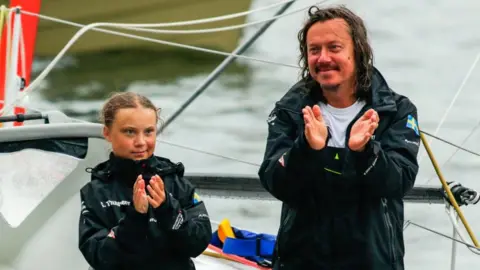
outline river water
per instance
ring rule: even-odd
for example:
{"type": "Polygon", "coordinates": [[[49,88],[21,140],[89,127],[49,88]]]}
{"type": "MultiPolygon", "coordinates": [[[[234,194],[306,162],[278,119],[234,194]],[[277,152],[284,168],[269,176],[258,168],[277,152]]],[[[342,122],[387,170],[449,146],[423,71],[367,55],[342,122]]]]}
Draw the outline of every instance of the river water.
{"type": "MultiPolygon", "coordinates": [[[[394,90],[409,97],[418,106],[420,127],[424,130],[434,134],[462,83],[462,91],[450,110],[437,134],[441,137],[454,143],[461,144],[477,124],[479,98],[477,88],[480,83],[480,67],[474,66],[467,81],[463,82],[480,50],[479,19],[480,3],[476,1],[382,1],[378,0],[364,1],[354,0],[329,2],[333,4],[345,4],[363,17],[367,25],[374,50],[376,65],[394,90]]],[[[193,92],[222,59],[209,54],[182,51],[168,55],[154,55],[150,53],[128,52],[80,57],[67,57],[46,79],[43,88],[30,97],[30,105],[43,110],[60,109],[72,116],[94,121],[106,93],[115,89],[135,91],[146,95],[162,108],[162,116],[167,119],[193,92]]],[[[274,104],[298,78],[298,69],[244,60],[239,60],[208,88],[161,136],[162,140],[255,163],[262,161],[267,128],[266,119],[274,104]]],[[[213,219],[229,218],[234,225],[276,234],[279,221],[280,203],[252,200],[229,200],[214,198],[205,198],[213,219]]],[[[296,35],[305,16],[305,11],[277,20],[244,55],[283,63],[296,64],[298,53],[296,35]]],[[[450,269],[451,241],[412,225],[405,230],[407,269],[450,269]]],[[[185,163],[188,172],[256,174],[258,167],[179,148],[161,142],[158,146],[159,153],[185,163]]],[[[442,165],[456,149],[434,139],[431,146],[447,180],[458,181],[467,186],[480,190],[478,157],[459,151],[448,164],[442,165]]],[[[452,228],[442,205],[406,204],[406,219],[448,235],[452,235],[452,228]]],[[[437,178],[429,179],[435,173],[423,150],[419,155],[421,170],[416,184],[440,185],[437,178]]],[[[477,269],[480,259],[459,244],[456,269],[477,269]]],[[[479,206],[468,206],[463,211],[477,237],[480,227],[479,206]]],[[[474,151],[480,151],[480,147],[476,142],[480,135],[476,131],[463,146],[474,151]]],[[[274,10],[250,15],[248,20],[253,21],[274,14],[274,10]]],[[[290,11],[316,2],[304,0],[293,4],[290,11]]],[[[270,0],[254,0],[252,8],[263,6],[276,1],[270,0]]],[[[39,60],[34,64],[37,74],[49,60],[39,60]]],[[[244,38],[249,37],[258,27],[246,29],[244,38]]]]}

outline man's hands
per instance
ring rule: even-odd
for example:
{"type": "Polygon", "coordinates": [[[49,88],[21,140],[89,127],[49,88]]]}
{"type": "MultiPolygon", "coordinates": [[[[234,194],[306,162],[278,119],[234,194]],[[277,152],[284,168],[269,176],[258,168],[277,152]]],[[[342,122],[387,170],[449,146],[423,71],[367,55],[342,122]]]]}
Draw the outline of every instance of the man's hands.
{"type": "Polygon", "coordinates": [[[314,105],[312,110],[311,106],[307,106],[302,110],[305,124],[305,131],[304,131],[306,139],[308,143],[312,149],[319,150],[325,147],[326,142],[328,134],[328,131],[321,113],[319,105],[314,105]]]}
{"type": "Polygon", "coordinates": [[[379,119],[378,113],[372,109],[367,110],[362,117],[358,119],[352,127],[348,144],[349,148],[354,151],[361,152],[364,150],[367,143],[370,139],[377,127],[378,127],[379,119]]]}
{"type": "MultiPolygon", "coordinates": [[[[314,104],[313,108],[307,106],[302,110],[305,124],[305,136],[308,143],[312,149],[319,150],[325,147],[328,134],[328,131],[319,106],[314,104]]],[[[379,119],[378,113],[373,109],[369,109],[364,115],[357,120],[352,127],[348,143],[349,148],[354,151],[360,152],[364,150],[366,145],[376,129],[378,127],[379,119]]]]}

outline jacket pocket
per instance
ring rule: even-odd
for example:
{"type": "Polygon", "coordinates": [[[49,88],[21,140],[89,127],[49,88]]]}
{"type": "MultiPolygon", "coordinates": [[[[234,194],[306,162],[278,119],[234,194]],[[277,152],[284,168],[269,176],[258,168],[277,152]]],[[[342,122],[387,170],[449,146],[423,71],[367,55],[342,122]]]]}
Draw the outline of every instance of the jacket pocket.
{"type": "Polygon", "coordinates": [[[397,260],[396,256],[395,247],[395,230],[389,212],[388,205],[388,201],[385,197],[381,199],[383,210],[383,216],[384,224],[386,229],[388,242],[388,245],[390,257],[391,262],[393,263],[397,260]]]}

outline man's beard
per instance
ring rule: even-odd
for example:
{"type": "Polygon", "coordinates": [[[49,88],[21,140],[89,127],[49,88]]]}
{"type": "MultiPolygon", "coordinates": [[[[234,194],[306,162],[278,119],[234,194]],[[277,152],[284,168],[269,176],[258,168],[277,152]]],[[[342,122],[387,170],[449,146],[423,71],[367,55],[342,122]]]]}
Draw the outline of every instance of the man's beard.
{"type": "MultiPolygon", "coordinates": [[[[316,65],[315,68],[315,72],[318,77],[319,73],[322,69],[325,70],[338,70],[338,66],[334,65],[326,64],[322,65],[316,65]]],[[[339,90],[340,84],[322,84],[319,82],[321,89],[330,92],[336,92],[339,90]]]]}
{"type": "Polygon", "coordinates": [[[340,84],[320,84],[321,89],[325,91],[332,92],[337,92],[339,90],[340,86],[340,84]]]}

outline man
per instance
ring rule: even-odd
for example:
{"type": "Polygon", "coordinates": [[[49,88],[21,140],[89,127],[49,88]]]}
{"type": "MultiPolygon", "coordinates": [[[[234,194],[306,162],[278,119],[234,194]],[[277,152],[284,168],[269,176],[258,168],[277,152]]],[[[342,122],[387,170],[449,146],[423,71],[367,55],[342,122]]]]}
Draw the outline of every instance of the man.
{"type": "Polygon", "coordinates": [[[417,156],[420,142],[416,107],[409,99],[392,91],[378,70],[373,67],[373,54],[367,38],[367,32],[362,19],[343,6],[323,9],[314,6],[309,9],[309,19],[299,34],[302,69],[302,79],[291,88],[276,104],[268,119],[269,129],[264,160],[259,171],[261,183],[272,195],[283,202],[281,224],[278,233],[274,257],[274,269],[303,269],[371,270],[404,269],[403,223],[404,219],[403,197],[413,187],[418,170],[417,156]]]}

